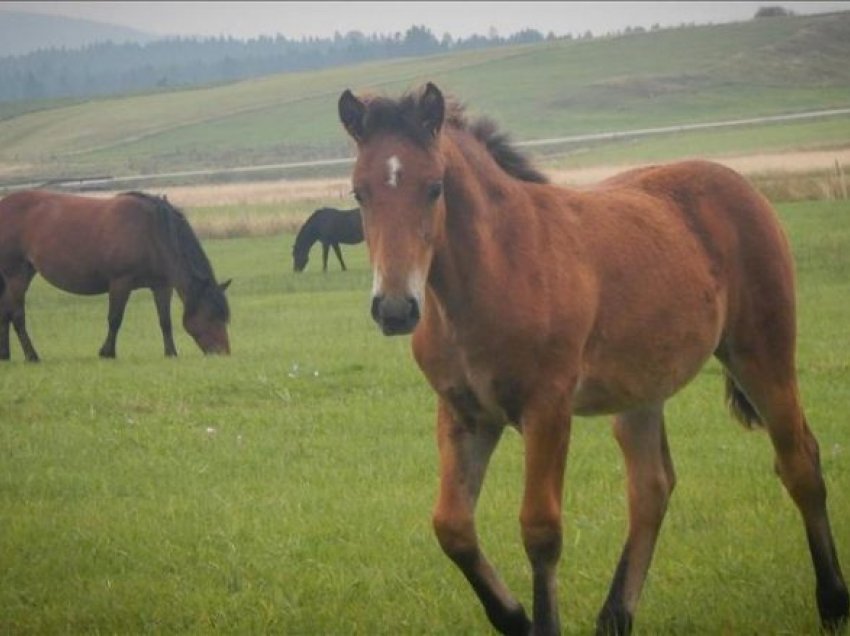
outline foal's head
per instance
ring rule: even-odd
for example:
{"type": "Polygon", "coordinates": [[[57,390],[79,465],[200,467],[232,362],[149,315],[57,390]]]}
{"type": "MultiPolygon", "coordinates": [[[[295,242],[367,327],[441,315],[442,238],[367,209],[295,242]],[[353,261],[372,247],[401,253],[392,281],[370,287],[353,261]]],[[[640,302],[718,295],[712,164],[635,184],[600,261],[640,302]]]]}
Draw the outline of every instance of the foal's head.
{"type": "Polygon", "coordinates": [[[354,195],[361,207],[364,230],[373,270],[372,315],[386,335],[410,333],[418,323],[424,299],[425,288],[436,241],[442,228],[445,215],[443,188],[445,165],[440,149],[442,129],[446,114],[445,100],[437,87],[429,82],[419,96],[409,95],[397,101],[381,98],[361,101],[346,89],[339,101],[339,114],[343,125],[358,145],[358,154],[352,178],[354,195]]]}

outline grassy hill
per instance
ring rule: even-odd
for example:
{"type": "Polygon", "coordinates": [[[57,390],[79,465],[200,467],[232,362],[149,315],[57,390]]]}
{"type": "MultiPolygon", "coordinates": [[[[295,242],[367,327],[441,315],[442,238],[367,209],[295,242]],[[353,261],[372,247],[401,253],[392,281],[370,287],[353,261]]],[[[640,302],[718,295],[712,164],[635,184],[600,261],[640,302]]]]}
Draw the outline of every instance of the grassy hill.
{"type": "MultiPolygon", "coordinates": [[[[430,79],[467,102],[472,110],[495,117],[518,140],[700,122],[850,106],[850,12],[827,15],[760,19],[738,24],[673,29],[588,41],[567,41],[368,64],[301,74],[287,74],[199,89],[97,100],[14,115],[10,111],[0,123],[0,181],[94,175],[129,175],[195,169],[243,166],[346,156],[351,149],[336,119],[336,101],[343,88],[397,93],[430,79]]],[[[850,143],[850,117],[805,124],[761,126],[755,134],[731,135],[728,141],[752,149],[845,145],[850,143]]],[[[685,149],[695,153],[715,136],[704,133],[690,137],[685,149]]]]}

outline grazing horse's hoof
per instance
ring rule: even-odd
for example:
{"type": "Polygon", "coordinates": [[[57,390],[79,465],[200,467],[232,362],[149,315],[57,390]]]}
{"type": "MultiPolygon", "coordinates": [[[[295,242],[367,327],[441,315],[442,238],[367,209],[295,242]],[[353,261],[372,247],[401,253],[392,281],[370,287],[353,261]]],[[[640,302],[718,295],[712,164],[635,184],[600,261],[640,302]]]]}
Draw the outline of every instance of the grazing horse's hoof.
{"type": "Polygon", "coordinates": [[[116,356],[115,351],[107,351],[103,349],[99,351],[99,357],[100,357],[104,359],[115,359],[116,356]]]}

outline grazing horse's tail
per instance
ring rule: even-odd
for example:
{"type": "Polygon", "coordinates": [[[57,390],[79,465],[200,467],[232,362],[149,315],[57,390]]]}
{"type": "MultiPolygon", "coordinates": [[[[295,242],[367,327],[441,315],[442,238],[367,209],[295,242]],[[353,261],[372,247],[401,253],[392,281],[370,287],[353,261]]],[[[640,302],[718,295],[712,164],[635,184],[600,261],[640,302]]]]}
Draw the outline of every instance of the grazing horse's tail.
{"type": "Polygon", "coordinates": [[[754,407],[732,377],[726,371],[725,375],[726,385],[726,399],[730,410],[735,418],[748,428],[754,428],[758,426],[764,426],[761,418],[754,407]]]}

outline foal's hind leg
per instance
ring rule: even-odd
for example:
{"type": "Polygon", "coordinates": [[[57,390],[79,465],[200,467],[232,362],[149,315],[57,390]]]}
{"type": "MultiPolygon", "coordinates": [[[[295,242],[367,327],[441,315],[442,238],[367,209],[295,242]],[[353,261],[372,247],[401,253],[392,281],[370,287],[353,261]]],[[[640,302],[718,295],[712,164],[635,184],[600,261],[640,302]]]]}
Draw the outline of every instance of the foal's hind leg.
{"type": "Polygon", "coordinates": [[[619,415],[614,421],[614,433],[623,453],[627,470],[629,517],[628,535],[606,600],[597,620],[597,634],[616,636],[630,633],[634,614],[652,557],[657,538],[675,482],[675,475],[666,437],[663,416],[663,402],[619,415]]]}
{"type": "Polygon", "coordinates": [[[105,358],[115,358],[116,354],[116,340],[118,331],[122,323],[125,309],[131,290],[130,286],[126,281],[120,280],[115,280],[110,283],[109,292],[108,331],[106,338],[99,352],[100,357],[105,358]]]}
{"type": "Polygon", "coordinates": [[[5,287],[0,298],[0,359],[6,360],[10,359],[9,324],[13,324],[27,362],[39,362],[39,357],[34,348],[26,328],[25,303],[25,295],[30,283],[36,272],[33,266],[28,262],[24,262],[13,272],[4,274],[5,287]]]}
{"type": "Polygon", "coordinates": [[[747,355],[726,354],[724,358],[737,386],[744,394],[768,430],[776,453],[776,470],[802,515],[816,577],[816,596],[821,623],[826,630],[837,630],[847,622],[850,605],[847,588],[840,568],[829,522],[826,504],[826,489],[821,473],[818,444],[808,425],[799,402],[799,395],[795,376],[789,365],[772,365],[762,357],[753,356],[750,349],[747,355]]]}

